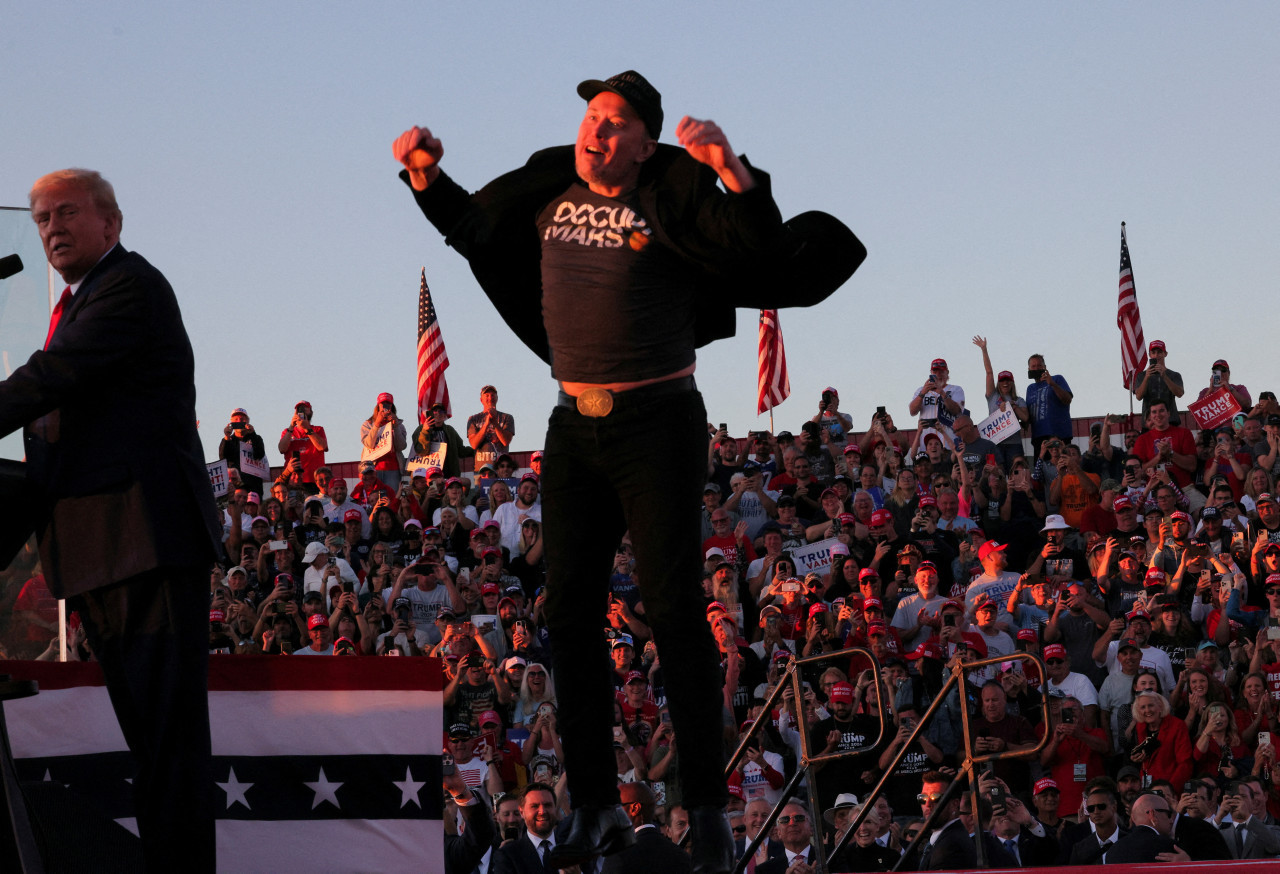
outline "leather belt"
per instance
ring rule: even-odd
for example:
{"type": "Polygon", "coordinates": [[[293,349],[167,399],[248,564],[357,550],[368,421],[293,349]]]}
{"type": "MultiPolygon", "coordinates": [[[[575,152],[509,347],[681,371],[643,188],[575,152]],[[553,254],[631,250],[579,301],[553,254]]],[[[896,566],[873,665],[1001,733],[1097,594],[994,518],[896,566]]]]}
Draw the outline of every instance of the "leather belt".
{"type": "Polygon", "coordinates": [[[628,390],[617,392],[597,387],[590,388],[575,397],[560,390],[557,405],[575,410],[584,416],[595,418],[607,416],[616,409],[657,397],[688,392],[696,390],[696,383],[693,375],[662,381],[628,390]]]}

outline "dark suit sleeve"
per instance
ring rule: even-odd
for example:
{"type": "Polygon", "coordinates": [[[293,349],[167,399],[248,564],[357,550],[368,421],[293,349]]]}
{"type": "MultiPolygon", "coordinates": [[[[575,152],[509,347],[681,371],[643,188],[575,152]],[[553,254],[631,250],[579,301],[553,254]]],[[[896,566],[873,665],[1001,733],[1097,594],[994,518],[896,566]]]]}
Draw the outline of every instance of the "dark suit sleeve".
{"type": "MultiPolygon", "coordinates": [[[[82,393],[107,389],[113,373],[133,359],[149,340],[147,329],[153,322],[152,291],[146,279],[136,271],[107,268],[84,304],[77,308],[74,299],[68,312],[74,312],[74,319],[60,325],[47,350],[39,350],[0,384],[0,436],[4,436],[75,399],[82,393]]],[[[79,294],[89,294],[83,285],[79,294]]]]}

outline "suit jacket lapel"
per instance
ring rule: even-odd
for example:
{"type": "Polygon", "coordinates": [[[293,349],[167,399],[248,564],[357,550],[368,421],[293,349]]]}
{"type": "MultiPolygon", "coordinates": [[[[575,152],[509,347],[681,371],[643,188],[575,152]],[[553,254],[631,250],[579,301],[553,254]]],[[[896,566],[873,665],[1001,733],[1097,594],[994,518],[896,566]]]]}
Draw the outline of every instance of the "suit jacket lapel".
{"type": "Polygon", "coordinates": [[[77,291],[72,297],[69,305],[63,313],[56,330],[54,336],[66,325],[74,322],[80,310],[86,305],[86,301],[93,295],[102,272],[129,253],[118,243],[113,249],[104,256],[102,260],[91,269],[77,291]]]}

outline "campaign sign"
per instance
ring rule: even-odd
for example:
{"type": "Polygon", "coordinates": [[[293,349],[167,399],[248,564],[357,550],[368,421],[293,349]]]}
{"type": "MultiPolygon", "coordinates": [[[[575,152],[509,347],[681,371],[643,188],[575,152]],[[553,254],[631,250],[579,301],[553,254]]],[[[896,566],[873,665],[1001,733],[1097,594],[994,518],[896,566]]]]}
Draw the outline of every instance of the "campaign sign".
{"type": "Polygon", "coordinates": [[[474,485],[478,488],[480,495],[487,500],[488,494],[490,489],[495,482],[500,481],[504,482],[508,485],[512,492],[514,492],[519,483],[519,479],[513,477],[507,478],[485,477],[476,480],[474,485]]]}
{"type": "Polygon", "coordinates": [[[1020,429],[1020,424],[1010,405],[1004,410],[998,410],[976,425],[981,437],[997,444],[1020,429]]]}
{"type": "Polygon", "coordinates": [[[240,441],[240,473],[267,479],[271,479],[270,466],[265,457],[261,459],[253,459],[252,444],[248,441],[240,441]]]}
{"type": "Polygon", "coordinates": [[[220,460],[206,465],[214,498],[223,497],[228,493],[228,465],[225,459],[220,460]]]}
{"type": "Polygon", "coordinates": [[[1189,405],[1188,410],[1199,429],[1210,429],[1229,422],[1237,413],[1241,412],[1241,408],[1235,398],[1224,386],[1189,405]]]}
{"type": "Polygon", "coordinates": [[[831,537],[791,551],[798,573],[802,575],[812,572],[824,574],[829,571],[832,560],[832,547],[839,543],[838,538],[831,537]]]}
{"type": "Polygon", "coordinates": [[[393,452],[393,441],[395,426],[395,422],[388,422],[380,427],[373,447],[364,446],[362,450],[361,461],[376,461],[393,452]]]}
{"type": "Polygon", "coordinates": [[[428,452],[410,457],[406,463],[406,469],[411,472],[436,467],[442,470],[447,453],[447,444],[443,442],[433,442],[428,445],[428,452]]]}

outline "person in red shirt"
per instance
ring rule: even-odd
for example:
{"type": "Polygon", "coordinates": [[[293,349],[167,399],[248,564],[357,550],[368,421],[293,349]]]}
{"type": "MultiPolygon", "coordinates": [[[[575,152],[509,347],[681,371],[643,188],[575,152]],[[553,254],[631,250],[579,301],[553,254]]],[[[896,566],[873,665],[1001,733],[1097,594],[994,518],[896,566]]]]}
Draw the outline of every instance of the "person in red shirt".
{"type": "Polygon", "coordinates": [[[380,498],[385,499],[385,503],[393,513],[398,512],[399,500],[394,490],[379,479],[375,462],[371,461],[361,462],[360,468],[361,480],[350,493],[350,500],[363,506],[368,513],[372,514],[372,509],[380,498]]]}
{"type": "Polygon", "coordinates": [[[631,731],[639,743],[647,744],[658,724],[660,718],[658,706],[649,697],[649,678],[640,671],[632,671],[627,674],[622,690],[616,693],[623,718],[623,726],[631,731]]]}
{"type": "Polygon", "coordinates": [[[1166,403],[1156,401],[1150,407],[1147,419],[1149,430],[1137,437],[1131,453],[1139,458],[1149,479],[1162,463],[1180,488],[1186,489],[1191,483],[1197,460],[1195,443],[1190,430],[1180,425],[1176,426],[1170,424],[1170,416],[1166,403]]]}
{"type": "Polygon", "coordinates": [[[488,710],[481,713],[478,720],[480,739],[477,756],[487,763],[491,760],[496,761],[498,773],[502,781],[504,791],[511,792],[521,789],[527,782],[527,769],[523,767],[523,755],[520,746],[507,740],[501,717],[495,710],[488,710]],[[496,750],[496,754],[490,750],[496,750]]]}
{"type": "Polygon", "coordinates": [[[745,536],[749,524],[745,521],[739,522],[737,526],[731,529],[731,517],[726,509],[719,507],[711,515],[710,520],[714,533],[702,543],[703,556],[708,556],[709,550],[717,548],[723,552],[724,560],[736,566],[740,550],[746,556],[747,562],[754,561],[757,556],[751,543],[745,536]]]}
{"type": "Polygon", "coordinates": [[[1133,701],[1132,710],[1136,724],[1136,745],[1130,755],[1130,760],[1138,764],[1144,776],[1167,780],[1172,784],[1175,794],[1180,794],[1193,769],[1192,744],[1184,721],[1170,713],[1168,701],[1156,691],[1139,692],[1133,701]]]}
{"type": "MultiPolygon", "coordinates": [[[[1072,811],[1079,810],[1083,790],[1088,782],[1107,773],[1104,758],[1111,750],[1103,728],[1088,728],[1085,722],[1084,708],[1076,698],[1050,698],[1049,741],[1040,754],[1040,764],[1057,784],[1060,794],[1059,809],[1072,811]]],[[[1047,728],[1042,722],[1035,727],[1036,735],[1043,736],[1047,728]]]]}
{"type": "Polygon", "coordinates": [[[318,490],[314,481],[315,471],[325,464],[325,453],[328,449],[327,438],[323,427],[311,424],[313,412],[311,402],[304,400],[297,403],[290,425],[281,432],[278,447],[287,464],[296,458],[301,468],[300,480],[307,494],[316,494],[318,490]]]}

